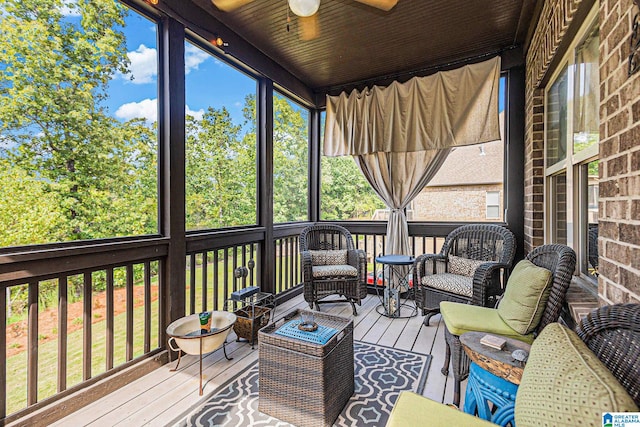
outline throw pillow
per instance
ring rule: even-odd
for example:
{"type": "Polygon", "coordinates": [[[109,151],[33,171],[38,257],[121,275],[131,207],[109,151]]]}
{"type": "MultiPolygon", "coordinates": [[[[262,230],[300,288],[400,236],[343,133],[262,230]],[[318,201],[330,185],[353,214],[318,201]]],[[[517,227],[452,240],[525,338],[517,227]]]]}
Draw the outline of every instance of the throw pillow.
{"type": "Polygon", "coordinates": [[[347,250],[326,250],[326,265],[346,265],[348,260],[347,255],[347,250]]]}
{"type": "Polygon", "coordinates": [[[637,412],[638,408],[625,389],[598,358],[574,332],[557,323],[550,323],[533,343],[516,397],[515,412],[515,420],[518,427],[536,427],[544,425],[563,426],[602,426],[602,412],[637,412]]]}
{"type": "Polygon", "coordinates": [[[326,251],[324,250],[310,250],[312,265],[326,265],[326,251]]]}
{"type": "Polygon", "coordinates": [[[448,273],[455,274],[469,277],[473,277],[476,269],[482,264],[488,262],[483,260],[476,260],[464,258],[456,256],[450,255],[448,259],[448,273]]]}
{"type": "Polygon", "coordinates": [[[522,260],[515,267],[507,282],[505,293],[498,306],[498,313],[505,323],[519,333],[525,335],[534,331],[541,319],[550,293],[552,275],[550,271],[544,268],[537,266],[528,260],[522,260]]]}
{"type": "Polygon", "coordinates": [[[310,250],[312,261],[312,265],[316,266],[333,265],[346,265],[348,260],[347,249],[343,250],[310,250]]]}

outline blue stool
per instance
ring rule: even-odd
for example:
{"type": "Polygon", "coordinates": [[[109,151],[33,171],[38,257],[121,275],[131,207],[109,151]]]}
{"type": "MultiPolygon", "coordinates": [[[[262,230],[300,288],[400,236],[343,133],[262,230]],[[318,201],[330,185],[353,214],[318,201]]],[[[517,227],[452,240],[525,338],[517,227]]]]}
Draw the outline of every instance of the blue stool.
{"type": "Polygon", "coordinates": [[[471,362],[470,369],[466,390],[464,406],[464,412],[492,422],[501,426],[515,426],[514,415],[515,400],[518,386],[483,369],[475,363],[471,362]],[[493,406],[488,405],[491,402],[493,406]]]}

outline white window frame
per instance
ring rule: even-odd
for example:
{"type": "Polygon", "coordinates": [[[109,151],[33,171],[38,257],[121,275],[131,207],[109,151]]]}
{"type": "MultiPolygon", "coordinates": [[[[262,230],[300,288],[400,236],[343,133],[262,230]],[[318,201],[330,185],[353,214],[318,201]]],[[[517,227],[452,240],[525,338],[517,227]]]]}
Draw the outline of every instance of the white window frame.
{"type": "Polygon", "coordinates": [[[485,196],[485,219],[492,219],[499,220],[501,216],[500,215],[500,211],[501,191],[486,191],[485,196]],[[495,216],[491,216],[489,212],[489,207],[497,207],[497,213],[495,216]],[[498,200],[493,200],[494,197],[498,200]]]}
{"type": "MultiPolygon", "coordinates": [[[[593,160],[597,160],[599,155],[598,144],[594,144],[574,154],[573,139],[568,137],[566,158],[551,165],[547,165],[547,115],[545,114],[544,152],[545,168],[544,176],[545,180],[544,191],[544,216],[545,220],[544,239],[545,243],[554,243],[555,228],[553,211],[556,207],[552,205],[554,190],[552,186],[554,176],[566,171],[567,191],[566,227],[567,231],[567,245],[574,248],[578,256],[577,270],[583,277],[588,278],[585,268],[588,264],[588,235],[582,231],[587,229],[587,217],[580,209],[581,205],[587,202],[580,186],[581,182],[580,168],[593,160]]],[[[598,25],[598,5],[595,4],[575,36],[561,61],[554,71],[545,89],[545,112],[547,104],[548,91],[559,77],[566,66],[568,70],[567,123],[567,135],[573,135],[574,119],[574,78],[575,56],[576,50],[583,42],[595,25],[598,25]]]]}

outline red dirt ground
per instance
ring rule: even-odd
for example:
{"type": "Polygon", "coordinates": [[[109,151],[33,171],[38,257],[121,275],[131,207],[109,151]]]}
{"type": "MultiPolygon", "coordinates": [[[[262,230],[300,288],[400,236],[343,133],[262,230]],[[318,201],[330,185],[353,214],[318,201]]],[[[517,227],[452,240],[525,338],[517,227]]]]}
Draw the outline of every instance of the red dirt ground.
{"type": "MultiPolygon", "coordinates": [[[[7,326],[7,358],[23,352],[27,350],[27,319],[7,326]]],[[[58,317],[57,308],[50,308],[38,314],[38,331],[40,344],[57,339],[58,317]]],[[[68,304],[67,329],[67,335],[82,328],[82,322],[74,322],[74,319],[82,319],[83,311],[83,301],[68,304]]],[[[92,295],[92,324],[104,321],[106,312],[106,292],[102,292],[92,295]]],[[[119,288],[114,290],[114,317],[126,311],[126,288],[119,288]]],[[[144,305],[144,286],[134,286],[134,308],[144,305]]],[[[151,286],[151,296],[152,302],[158,298],[158,286],[151,286]]]]}

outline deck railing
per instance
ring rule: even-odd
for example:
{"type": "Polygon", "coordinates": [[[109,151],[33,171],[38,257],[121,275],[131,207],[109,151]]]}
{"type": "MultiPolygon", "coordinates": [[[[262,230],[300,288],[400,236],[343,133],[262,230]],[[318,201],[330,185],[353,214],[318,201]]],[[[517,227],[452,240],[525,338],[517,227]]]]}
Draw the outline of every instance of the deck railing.
{"type": "MultiPolygon", "coordinates": [[[[6,250],[0,254],[0,324],[8,325],[0,330],[0,424],[13,421],[76,391],[84,389],[111,375],[166,350],[164,339],[166,309],[162,297],[170,285],[162,280],[167,259],[169,238],[152,237],[117,241],[70,243],[6,250]],[[15,302],[21,299],[24,305],[22,315],[17,314],[15,302]]],[[[261,227],[190,234],[186,236],[185,314],[208,310],[221,310],[232,291],[251,286],[259,286],[279,295],[294,295],[302,280],[299,252],[299,235],[305,223],[275,226],[270,245],[264,242],[265,232],[261,227]],[[261,282],[266,266],[260,265],[263,259],[273,260],[271,285],[261,282]],[[233,272],[238,266],[251,267],[248,277],[235,278],[233,272]],[[265,258],[263,250],[274,251],[265,258]]],[[[369,273],[377,270],[376,256],[386,251],[385,223],[341,223],[351,230],[357,247],[367,251],[369,273]]],[[[411,244],[415,255],[439,250],[444,238],[455,225],[433,226],[410,226],[411,244]]]]}
{"type": "Polygon", "coordinates": [[[57,248],[46,248],[31,252],[17,252],[0,256],[0,323],[7,326],[0,329],[0,420],[8,414],[19,413],[27,408],[32,412],[53,397],[61,398],[155,354],[161,350],[161,311],[159,294],[163,287],[158,274],[166,254],[167,244],[166,239],[153,239],[146,242],[124,242],[87,245],[82,248],[61,245],[57,248]]]}

